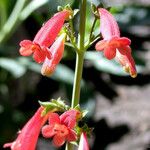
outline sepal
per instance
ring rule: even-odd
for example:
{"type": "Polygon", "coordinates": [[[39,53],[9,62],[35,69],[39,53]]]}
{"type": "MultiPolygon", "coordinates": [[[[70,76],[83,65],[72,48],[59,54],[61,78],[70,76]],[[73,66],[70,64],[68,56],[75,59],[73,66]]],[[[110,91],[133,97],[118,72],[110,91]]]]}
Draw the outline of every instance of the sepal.
{"type": "Polygon", "coordinates": [[[81,112],[80,120],[86,116],[88,112],[89,111],[85,109],[83,110],[82,110],[79,104],[73,108],[81,112]]]}
{"type": "Polygon", "coordinates": [[[47,102],[45,102],[39,101],[40,105],[44,107],[44,110],[42,112],[42,116],[46,115],[48,112],[64,112],[68,110],[69,108],[69,106],[65,104],[63,100],[60,99],[62,98],[57,98],[59,99],[52,99],[51,101],[47,102]]]}

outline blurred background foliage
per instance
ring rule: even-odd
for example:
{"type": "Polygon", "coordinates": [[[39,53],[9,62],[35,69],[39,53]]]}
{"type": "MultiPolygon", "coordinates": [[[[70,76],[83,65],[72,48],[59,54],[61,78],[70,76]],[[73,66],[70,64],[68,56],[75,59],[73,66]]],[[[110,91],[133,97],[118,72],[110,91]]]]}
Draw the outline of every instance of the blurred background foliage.
{"type": "MultiPolygon", "coordinates": [[[[133,55],[137,64],[138,76],[136,79],[132,79],[125,73],[123,71],[120,65],[114,61],[109,61],[104,58],[101,53],[95,52],[94,43],[89,49],[85,56],[85,60],[81,96],[81,106],[89,110],[87,121],[88,124],[95,127],[94,132],[90,141],[92,150],[101,150],[105,149],[112,150],[144,150],[148,149],[150,142],[150,119],[148,116],[150,113],[150,102],[148,96],[150,96],[150,84],[149,86],[150,78],[150,1],[136,0],[131,1],[129,0],[111,0],[107,1],[103,0],[103,4],[107,7],[112,7],[111,11],[115,16],[120,25],[122,35],[131,38],[132,44],[133,55]],[[141,139],[137,139],[137,135],[141,135],[141,139]],[[130,140],[131,136],[136,141],[130,140]]],[[[51,78],[41,77],[40,70],[41,66],[37,64],[30,58],[20,57],[18,52],[19,48],[19,42],[24,39],[33,39],[38,30],[44,22],[50,18],[57,10],[58,5],[64,6],[69,3],[73,9],[78,9],[80,1],[78,0],[0,0],[0,123],[0,147],[8,141],[12,141],[16,136],[16,131],[18,131],[32,115],[39,106],[38,100],[45,101],[62,96],[62,99],[66,99],[68,104],[70,103],[74,73],[75,58],[75,54],[71,47],[67,46],[65,48],[64,58],[58,66],[56,71],[51,78]]],[[[89,0],[87,12],[86,39],[88,38],[89,33],[94,17],[91,12],[90,7],[90,3],[92,2],[97,5],[100,3],[100,0],[89,0]]],[[[37,150],[43,150],[53,149],[48,141],[44,142],[42,138],[40,138],[37,150]]],[[[74,19],[74,26],[77,36],[79,17],[77,14],[74,19]]],[[[94,31],[95,35],[99,34],[99,23],[98,21],[94,31]]]]}

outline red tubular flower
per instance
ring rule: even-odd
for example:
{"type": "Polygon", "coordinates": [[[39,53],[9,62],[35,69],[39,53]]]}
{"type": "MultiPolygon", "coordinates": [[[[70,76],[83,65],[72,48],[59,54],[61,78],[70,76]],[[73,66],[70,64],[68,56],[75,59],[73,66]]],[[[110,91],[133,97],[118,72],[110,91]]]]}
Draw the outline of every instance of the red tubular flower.
{"type": "Polygon", "coordinates": [[[66,34],[64,33],[62,34],[61,34],[58,38],[53,44],[50,48],[49,51],[52,54],[50,59],[47,57],[44,61],[41,71],[42,75],[49,76],[54,72],[57,65],[60,61],[63,55],[64,49],[65,40],[66,34]]]}
{"type": "Polygon", "coordinates": [[[86,133],[83,132],[81,135],[79,145],[78,150],[89,150],[89,146],[87,138],[86,133]]]}
{"type": "MultiPolygon", "coordinates": [[[[75,126],[76,119],[77,115],[75,115],[75,111],[68,111],[66,112],[60,116],[56,113],[54,113],[50,114],[49,119],[49,125],[45,125],[42,129],[42,133],[45,138],[49,138],[53,137],[53,144],[57,147],[61,146],[66,142],[64,141],[72,142],[70,141],[75,141],[77,138],[77,136],[74,130],[73,129],[75,126]],[[72,113],[72,117],[70,116],[72,113]]],[[[78,114],[77,112],[76,114],[78,114]]]]}
{"type": "Polygon", "coordinates": [[[121,64],[127,73],[128,71],[132,77],[136,77],[137,74],[136,71],[134,59],[132,58],[130,45],[131,43],[130,39],[129,39],[125,37],[120,37],[120,33],[118,25],[115,19],[106,9],[100,8],[98,9],[100,16],[100,30],[104,39],[98,42],[95,47],[97,51],[104,51],[104,55],[107,59],[112,60],[110,59],[116,58],[121,64]]]}
{"type": "Polygon", "coordinates": [[[48,115],[46,115],[42,117],[41,114],[43,110],[43,107],[40,107],[34,115],[27,123],[19,133],[18,137],[17,138],[14,142],[5,144],[4,145],[3,147],[5,148],[10,147],[11,149],[12,150],[35,150],[36,145],[40,131],[40,130],[43,125],[47,120],[48,119],[48,115]]]}
{"type": "Polygon", "coordinates": [[[21,47],[19,51],[22,56],[30,56],[33,52],[33,57],[36,62],[38,63],[42,63],[45,59],[46,58],[50,59],[51,57],[51,52],[50,52],[48,47],[51,46],[61,29],[66,19],[68,19],[71,12],[68,10],[64,10],[62,11],[57,13],[50,19],[46,22],[38,32],[35,37],[33,41],[28,40],[24,40],[20,42],[20,45],[21,47]]]}

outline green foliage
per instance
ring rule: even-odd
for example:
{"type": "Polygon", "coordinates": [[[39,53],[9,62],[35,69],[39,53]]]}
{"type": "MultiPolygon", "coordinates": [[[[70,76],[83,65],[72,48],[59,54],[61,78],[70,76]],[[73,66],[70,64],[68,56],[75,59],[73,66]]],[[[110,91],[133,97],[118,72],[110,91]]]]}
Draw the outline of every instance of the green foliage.
{"type": "Polygon", "coordinates": [[[6,57],[2,58],[1,56],[0,61],[0,67],[1,67],[5,69],[12,74],[15,78],[19,78],[20,77],[26,72],[26,68],[22,65],[21,66],[20,62],[14,59],[8,58],[4,58],[6,57]]]}

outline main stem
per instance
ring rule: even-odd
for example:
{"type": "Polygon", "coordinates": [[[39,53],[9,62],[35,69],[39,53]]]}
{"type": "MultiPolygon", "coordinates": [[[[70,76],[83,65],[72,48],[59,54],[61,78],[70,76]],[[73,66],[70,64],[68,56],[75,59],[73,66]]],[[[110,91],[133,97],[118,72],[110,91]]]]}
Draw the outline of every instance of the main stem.
{"type": "MultiPolygon", "coordinates": [[[[86,1],[88,0],[81,0],[80,14],[80,18],[79,35],[80,35],[79,38],[79,48],[76,53],[76,61],[75,74],[73,88],[72,98],[72,102],[71,107],[73,108],[77,105],[79,104],[80,98],[81,83],[82,77],[83,68],[84,56],[85,49],[84,46],[85,32],[86,16],[86,1]]],[[[74,146],[72,144],[68,143],[67,142],[66,149],[67,150],[73,150],[74,146]]]]}
{"type": "Polygon", "coordinates": [[[84,52],[79,52],[81,53],[76,53],[76,62],[75,73],[74,82],[73,89],[72,100],[72,104],[71,106],[72,108],[79,104],[80,96],[81,83],[82,77],[83,66],[84,56],[84,52]]]}
{"type": "Polygon", "coordinates": [[[72,100],[72,108],[79,104],[80,98],[80,91],[81,87],[82,73],[83,69],[84,55],[85,50],[84,46],[85,32],[86,16],[86,0],[81,0],[80,14],[80,18],[79,35],[80,35],[79,38],[80,42],[79,40],[79,49],[76,53],[76,61],[75,74],[73,87],[72,100]]]}

